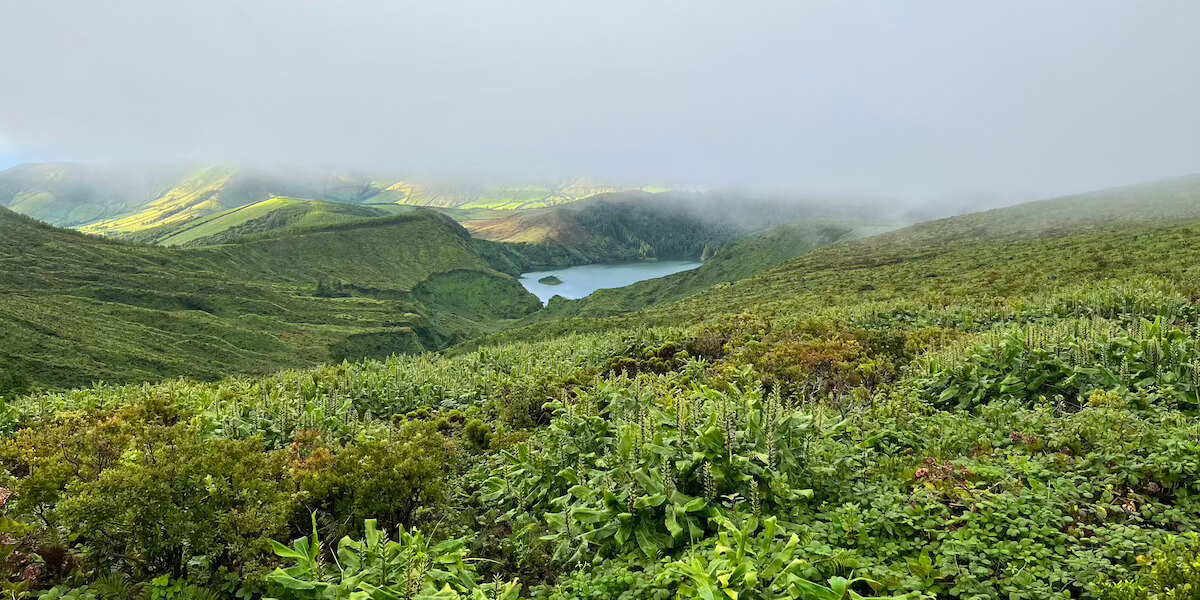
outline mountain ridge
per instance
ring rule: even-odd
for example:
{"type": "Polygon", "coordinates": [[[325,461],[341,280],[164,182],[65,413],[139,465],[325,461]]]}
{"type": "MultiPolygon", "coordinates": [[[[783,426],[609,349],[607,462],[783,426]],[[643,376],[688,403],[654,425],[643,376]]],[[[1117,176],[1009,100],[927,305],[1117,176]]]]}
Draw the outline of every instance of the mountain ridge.
{"type": "Polygon", "coordinates": [[[603,193],[630,188],[578,179],[548,180],[542,183],[493,183],[476,180],[449,181],[384,178],[330,170],[299,168],[262,169],[219,165],[198,166],[146,164],[28,163],[0,171],[0,205],[60,226],[74,227],[108,235],[130,234],[165,225],[179,224],[275,197],[292,197],[328,202],[394,204],[398,205],[510,210],[561,205],[603,193]]]}

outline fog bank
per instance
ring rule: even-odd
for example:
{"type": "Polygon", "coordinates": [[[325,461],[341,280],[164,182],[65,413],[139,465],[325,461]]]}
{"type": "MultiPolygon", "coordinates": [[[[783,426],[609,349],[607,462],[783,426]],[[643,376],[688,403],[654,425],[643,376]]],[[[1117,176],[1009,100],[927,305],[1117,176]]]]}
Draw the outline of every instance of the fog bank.
{"type": "Polygon", "coordinates": [[[0,30],[0,160],[217,160],[242,163],[344,166],[381,171],[515,177],[579,176],[613,180],[929,199],[966,197],[1033,198],[1200,171],[1200,3],[1189,0],[1134,2],[1102,0],[901,3],[897,2],[543,1],[482,2],[461,0],[325,2],[284,0],[177,2],[4,2],[0,30]]]}

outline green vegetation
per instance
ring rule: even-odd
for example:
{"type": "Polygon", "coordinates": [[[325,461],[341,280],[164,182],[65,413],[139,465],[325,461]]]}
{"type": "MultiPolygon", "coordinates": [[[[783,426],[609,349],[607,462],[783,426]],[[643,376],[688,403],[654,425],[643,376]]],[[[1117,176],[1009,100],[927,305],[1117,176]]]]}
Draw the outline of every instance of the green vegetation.
{"type": "Polygon", "coordinates": [[[592,263],[650,259],[708,259],[741,239],[782,223],[802,221],[803,225],[767,236],[773,241],[738,251],[733,263],[637,297],[603,301],[599,310],[572,308],[571,314],[609,314],[643,308],[656,302],[672,300],[715,283],[744,277],[757,270],[853,232],[895,228],[903,219],[899,215],[864,211],[852,200],[841,199],[837,204],[791,199],[747,199],[723,193],[676,193],[660,188],[622,190],[616,187],[571,180],[515,185],[496,185],[466,180],[438,183],[371,179],[349,174],[298,170],[260,170],[215,166],[196,169],[142,165],[110,166],[49,164],[27,165],[0,172],[0,205],[55,224],[135,242],[168,246],[199,246],[239,243],[258,236],[315,229],[407,213],[419,206],[432,206],[464,225],[479,241],[474,249],[505,273],[592,263]],[[489,245],[482,241],[503,242],[504,246],[489,245]]]}
{"type": "Polygon", "coordinates": [[[856,231],[843,224],[821,224],[808,221],[774,228],[762,233],[752,234],[724,249],[716,250],[707,244],[701,253],[707,261],[699,268],[668,276],[640,282],[623,288],[600,290],[580,300],[559,300],[552,303],[549,310],[538,314],[536,318],[559,318],[567,316],[608,316],[642,310],[654,305],[666,303],[719,284],[746,278],[769,267],[785,262],[816,248],[854,237],[856,231]]]}
{"type": "Polygon", "coordinates": [[[181,250],[117,243],[49,227],[0,209],[0,294],[0,359],[7,374],[0,381],[5,388],[21,391],[25,382],[53,386],[77,386],[96,381],[125,382],[186,376],[210,379],[237,372],[267,372],[286,367],[439,348],[537,309],[541,305],[511,277],[494,270],[476,253],[466,232],[447,218],[428,211],[316,229],[255,237],[238,244],[181,250]]]}
{"type": "Polygon", "coordinates": [[[1148,556],[1139,556],[1138,561],[1143,567],[1134,579],[1114,582],[1105,580],[1101,587],[1101,597],[1107,600],[1168,600],[1193,597],[1200,593],[1200,539],[1194,533],[1183,536],[1169,536],[1148,556]]]}
{"type": "Polygon", "coordinates": [[[563,281],[556,276],[551,275],[549,276],[543,277],[538,280],[538,283],[549,285],[561,285],[563,281]]]}
{"type": "MultiPolygon", "coordinates": [[[[567,204],[598,195],[613,193],[625,188],[578,180],[545,181],[539,184],[491,185],[471,181],[443,184],[432,183],[426,184],[404,181],[388,185],[372,202],[392,202],[397,204],[471,210],[483,209],[505,211],[542,208],[567,204]]],[[[647,191],[662,188],[643,188],[647,191]]]]}
{"type": "Polygon", "coordinates": [[[90,223],[81,229],[87,232],[100,234],[135,233],[151,228],[181,224],[202,216],[239,206],[252,200],[257,193],[262,193],[255,181],[247,182],[238,177],[235,169],[222,167],[210,167],[191,173],[135,212],[117,217],[90,223]]]}
{"type": "MultiPolygon", "coordinates": [[[[1200,515],[1200,179],[1192,178],[966,216],[820,247],[750,277],[677,292],[681,299],[619,316],[546,319],[472,340],[473,347],[202,382],[185,379],[28,394],[19,377],[1,414],[3,587],[11,597],[80,598],[545,598],[849,600],[854,598],[1147,600],[1195,596],[1200,515]]],[[[367,286],[379,293],[396,274],[335,260],[291,271],[304,244],[357,244],[407,224],[460,241],[436,246],[447,269],[406,278],[407,302],[441,305],[444,322],[477,322],[482,310],[518,318],[522,300],[496,301],[507,279],[486,266],[530,259],[522,248],[469,239],[447,219],[424,213],[253,238],[235,245],[179,250],[102,243],[9,217],[32,247],[82,244],[103,260],[109,251],[150,264],[209,265],[327,296],[314,303],[360,301],[367,286]],[[462,260],[482,265],[462,275],[462,260]]],[[[802,239],[781,230],[749,240],[714,280],[776,260],[771,235],[802,239]]],[[[32,290],[64,285],[23,276],[32,290]]],[[[841,239],[845,230],[828,230],[823,241],[841,239]]],[[[387,341],[358,338],[364,348],[387,341]]]]}
{"type": "Polygon", "coordinates": [[[128,240],[167,246],[187,246],[220,244],[235,241],[244,236],[295,229],[319,228],[325,226],[352,222],[364,219],[388,216],[397,212],[357,204],[313,201],[298,199],[277,197],[198,219],[176,226],[161,226],[136,234],[125,236],[128,240]]]}

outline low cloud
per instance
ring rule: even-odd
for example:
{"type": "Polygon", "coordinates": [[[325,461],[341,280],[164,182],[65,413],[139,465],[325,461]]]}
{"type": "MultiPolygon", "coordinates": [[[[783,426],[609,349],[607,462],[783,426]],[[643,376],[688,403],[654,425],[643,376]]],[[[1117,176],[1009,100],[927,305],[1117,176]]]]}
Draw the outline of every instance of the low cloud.
{"type": "Polygon", "coordinates": [[[1115,0],[898,3],[894,2],[548,1],[479,2],[475,0],[318,2],[314,1],[95,2],[9,3],[0,22],[0,156],[7,136],[19,156],[89,160],[189,159],[342,166],[402,173],[463,173],[510,177],[583,176],[620,180],[929,198],[984,192],[1007,197],[1049,195],[1200,170],[1200,3],[1189,0],[1137,3],[1115,0]]]}

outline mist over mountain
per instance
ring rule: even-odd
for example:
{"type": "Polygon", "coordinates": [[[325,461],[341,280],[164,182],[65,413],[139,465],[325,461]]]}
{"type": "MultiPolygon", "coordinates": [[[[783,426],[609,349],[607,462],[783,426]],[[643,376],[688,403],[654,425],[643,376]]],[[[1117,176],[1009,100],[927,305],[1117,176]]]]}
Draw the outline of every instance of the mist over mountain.
{"type": "Polygon", "coordinates": [[[297,167],[244,167],[161,162],[155,163],[30,163],[0,171],[0,205],[59,226],[82,227],[97,233],[125,233],[168,224],[176,224],[279,196],[331,202],[511,210],[567,204],[594,195],[629,190],[661,190],[666,188],[564,178],[547,178],[525,181],[502,178],[458,177],[432,177],[409,179],[393,174],[297,167]]]}
{"type": "Polygon", "coordinates": [[[347,6],[277,0],[152,3],[124,0],[102,4],[70,0],[65,4],[21,3],[8,7],[0,26],[0,62],[8,91],[0,101],[0,153],[40,160],[184,160],[241,165],[320,165],[414,176],[463,174],[525,181],[561,177],[713,188],[782,189],[794,193],[870,195],[920,201],[970,190],[1034,199],[1194,172],[1200,164],[1200,90],[1194,24],[1200,21],[1200,5],[1184,0],[1155,2],[1151,9],[1118,0],[965,4],[944,0],[914,6],[872,1],[845,3],[615,1],[583,6],[540,0],[494,3],[367,0],[347,6]]]}
{"type": "MultiPolygon", "coordinates": [[[[392,173],[293,167],[245,167],[158,162],[102,162],[98,163],[26,163],[0,171],[0,205],[55,225],[109,235],[129,234],[163,226],[174,226],[273,198],[293,198],[325,202],[377,205],[423,206],[476,212],[461,214],[464,220],[494,228],[511,216],[504,211],[562,206],[595,197],[640,194],[646,199],[658,194],[657,203],[701,219],[718,220],[743,228],[758,229],[790,220],[798,213],[852,218],[869,214],[881,220],[913,222],[1017,203],[1018,198],[971,193],[919,202],[882,197],[727,188],[711,189],[685,185],[670,188],[656,183],[624,183],[576,178],[547,178],[524,180],[470,176],[408,178],[392,173]]],[[[522,214],[520,220],[540,217],[522,214]]]]}

